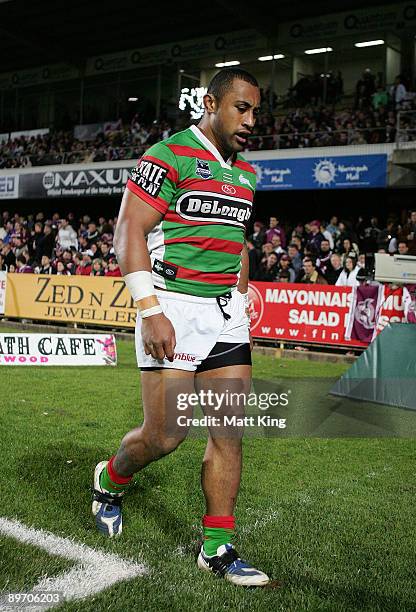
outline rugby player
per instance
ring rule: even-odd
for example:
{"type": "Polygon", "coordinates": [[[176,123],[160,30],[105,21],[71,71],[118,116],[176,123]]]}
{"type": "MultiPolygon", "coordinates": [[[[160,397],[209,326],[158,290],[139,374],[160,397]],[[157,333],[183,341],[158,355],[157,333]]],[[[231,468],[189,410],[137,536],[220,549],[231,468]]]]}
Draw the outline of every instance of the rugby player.
{"type": "MultiPolygon", "coordinates": [[[[187,426],[171,430],[171,421],[178,415],[174,393],[168,392],[171,387],[187,393],[196,390],[223,390],[228,380],[231,387],[247,393],[250,389],[251,363],[248,304],[248,260],[245,242],[245,228],[251,214],[256,177],[254,169],[240,156],[254,127],[260,103],[259,87],[255,78],[246,71],[232,68],[223,70],[214,76],[204,97],[204,115],[198,126],[193,126],[148,149],[129,178],[122,202],[114,241],[117,258],[127,286],[138,309],[136,332],[136,355],[141,371],[144,423],[126,434],[116,455],[98,464],[95,469],[93,511],[97,528],[109,537],[119,535],[122,530],[121,499],[134,474],[177,448],[189,432],[187,426]]],[[[210,427],[202,468],[202,486],[206,502],[206,512],[203,518],[203,541],[197,562],[199,568],[222,576],[235,585],[262,586],[269,582],[268,576],[240,558],[233,545],[235,522],[234,512],[241,476],[241,432],[218,436],[210,427]]],[[[182,414],[192,416],[190,405],[182,414]]]]}

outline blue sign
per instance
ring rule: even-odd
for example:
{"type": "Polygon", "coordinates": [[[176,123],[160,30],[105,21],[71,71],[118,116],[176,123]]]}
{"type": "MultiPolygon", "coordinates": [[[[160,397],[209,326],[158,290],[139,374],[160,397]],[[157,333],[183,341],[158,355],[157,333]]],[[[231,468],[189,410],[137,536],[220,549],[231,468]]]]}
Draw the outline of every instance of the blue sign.
{"type": "Polygon", "coordinates": [[[316,189],[374,188],[386,187],[387,175],[387,154],[374,154],[372,155],[294,158],[290,159],[258,160],[249,161],[255,169],[257,174],[257,190],[316,189]]]}

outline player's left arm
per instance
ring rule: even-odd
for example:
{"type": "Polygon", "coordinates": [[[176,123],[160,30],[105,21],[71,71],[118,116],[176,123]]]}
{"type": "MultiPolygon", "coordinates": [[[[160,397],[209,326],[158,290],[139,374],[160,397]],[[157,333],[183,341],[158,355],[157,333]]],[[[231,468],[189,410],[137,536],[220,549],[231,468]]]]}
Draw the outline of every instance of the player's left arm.
{"type": "MultiPolygon", "coordinates": [[[[248,324],[250,329],[250,317],[248,303],[248,292],[249,270],[249,263],[248,250],[245,241],[244,243],[241,255],[241,267],[238,284],[237,285],[237,290],[241,293],[247,296],[246,307],[246,314],[248,318],[248,324]]],[[[249,331],[250,343],[250,351],[253,347],[253,342],[251,334],[251,331],[249,331]]]]}
{"type": "Polygon", "coordinates": [[[239,280],[237,286],[238,291],[243,294],[247,294],[248,290],[249,270],[249,263],[248,252],[246,242],[244,242],[241,254],[241,267],[240,271],[239,280]]]}

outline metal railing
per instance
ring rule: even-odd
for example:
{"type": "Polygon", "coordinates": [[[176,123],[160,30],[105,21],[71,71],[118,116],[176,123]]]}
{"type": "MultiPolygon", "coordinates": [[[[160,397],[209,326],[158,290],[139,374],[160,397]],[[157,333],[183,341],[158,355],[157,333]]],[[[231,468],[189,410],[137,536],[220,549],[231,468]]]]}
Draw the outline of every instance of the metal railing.
{"type": "Polygon", "coordinates": [[[397,112],[396,133],[396,145],[398,149],[412,148],[416,148],[416,110],[407,110],[397,112]]]}

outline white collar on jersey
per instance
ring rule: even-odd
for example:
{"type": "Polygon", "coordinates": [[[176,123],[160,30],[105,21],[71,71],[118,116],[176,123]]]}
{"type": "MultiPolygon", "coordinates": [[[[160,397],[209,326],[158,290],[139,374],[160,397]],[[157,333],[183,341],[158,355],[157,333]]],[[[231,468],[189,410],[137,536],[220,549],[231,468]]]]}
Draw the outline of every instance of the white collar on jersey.
{"type": "Polygon", "coordinates": [[[217,160],[223,168],[231,170],[232,168],[232,156],[225,162],[222,156],[218,150],[213,144],[203,133],[196,125],[191,125],[190,128],[194,134],[200,141],[212,154],[217,160]]]}

